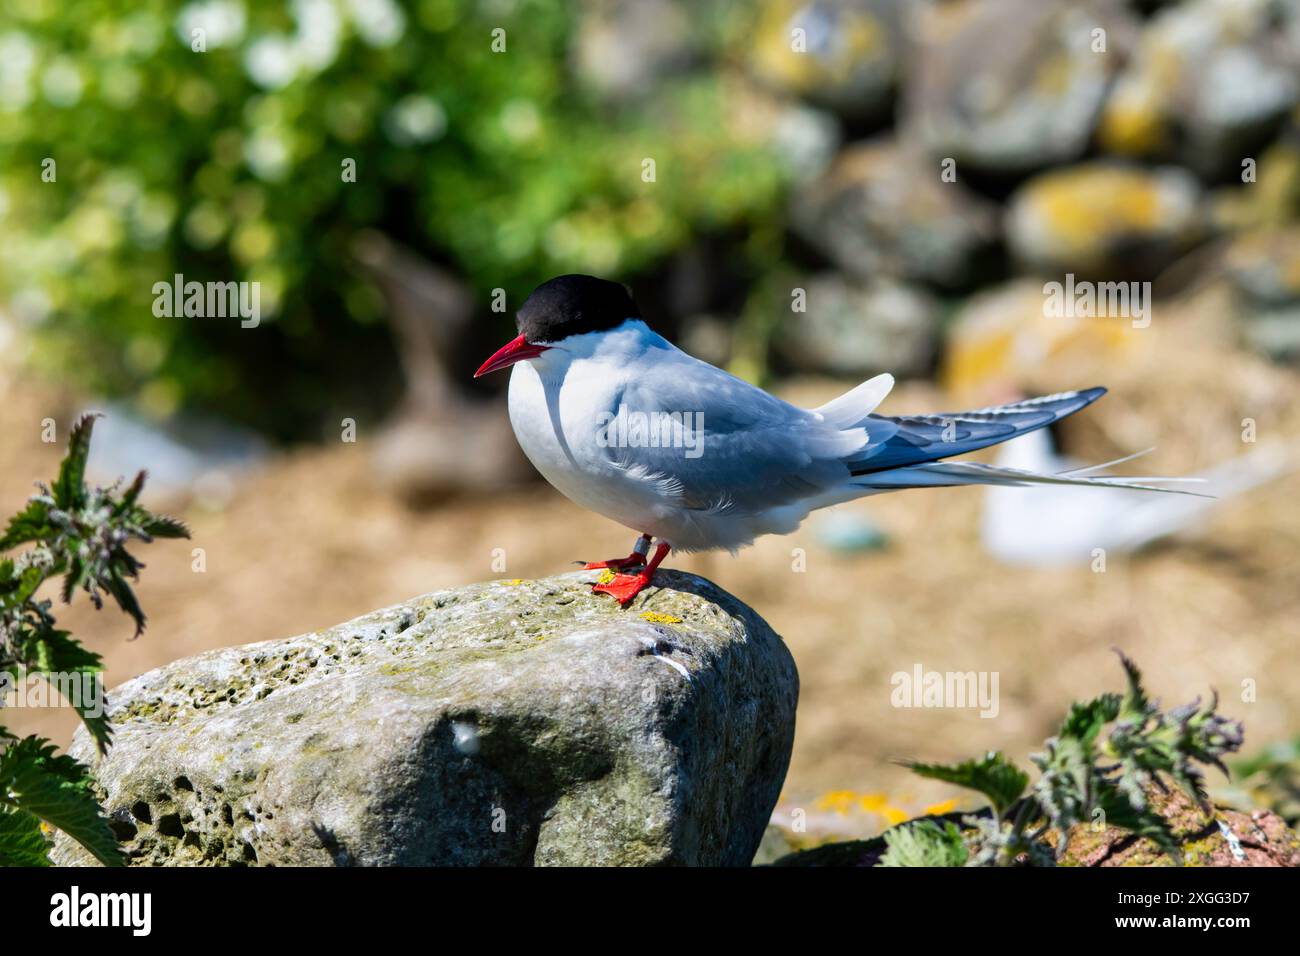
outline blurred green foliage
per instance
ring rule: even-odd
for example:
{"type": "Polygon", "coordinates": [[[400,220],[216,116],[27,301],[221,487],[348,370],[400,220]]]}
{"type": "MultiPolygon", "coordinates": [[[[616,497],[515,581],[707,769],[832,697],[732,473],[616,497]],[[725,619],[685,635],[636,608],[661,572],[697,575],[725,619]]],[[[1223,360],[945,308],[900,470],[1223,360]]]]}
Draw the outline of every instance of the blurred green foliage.
{"type": "MultiPolygon", "coordinates": [[[[185,5],[161,0],[0,0],[0,299],[12,317],[36,331],[38,363],[109,395],[134,395],[148,413],[202,406],[284,437],[310,434],[323,418],[381,404],[397,391],[382,298],[352,264],[349,241],[360,228],[376,228],[462,274],[486,306],[491,288],[505,288],[512,309],[534,284],[562,271],[586,271],[622,277],[648,268],[697,233],[771,218],[782,193],[782,169],[760,130],[729,102],[725,70],[708,69],[676,75],[627,104],[605,104],[575,82],[569,65],[576,5],[530,0],[303,0],[259,3],[219,0],[185,5]],[[260,281],[262,325],[242,330],[237,319],[154,317],[152,287],[177,273],[189,281],[260,281]],[[206,26],[206,53],[192,50],[194,25],[206,26]],[[657,182],[643,182],[642,162],[654,158],[657,182]],[[505,53],[491,49],[496,28],[505,29],[505,53]],[[344,182],[344,161],[355,160],[356,182],[344,182]],[[56,181],[42,181],[47,159],[55,160],[56,181]]],[[[714,12],[698,23],[707,49],[720,50],[729,24],[714,12]]]]}

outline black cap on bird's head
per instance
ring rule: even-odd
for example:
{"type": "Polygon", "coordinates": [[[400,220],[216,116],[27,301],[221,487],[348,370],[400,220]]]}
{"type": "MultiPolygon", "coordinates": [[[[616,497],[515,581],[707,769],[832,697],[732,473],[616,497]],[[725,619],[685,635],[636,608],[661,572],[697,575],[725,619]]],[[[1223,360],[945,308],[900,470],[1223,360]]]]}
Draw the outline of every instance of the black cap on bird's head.
{"type": "Polygon", "coordinates": [[[570,274],[551,279],[536,288],[523,303],[517,314],[517,325],[520,335],[490,357],[476,373],[476,377],[507,367],[521,360],[535,357],[551,346],[571,336],[614,329],[630,318],[640,318],[640,313],[628,289],[620,283],[580,274],[570,274]]]}
{"type": "Polygon", "coordinates": [[[537,287],[524,302],[517,313],[517,329],[531,343],[555,343],[569,336],[616,328],[628,318],[640,318],[640,313],[627,288],[619,283],[587,275],[571,274],[554,278],[537,287]]]}

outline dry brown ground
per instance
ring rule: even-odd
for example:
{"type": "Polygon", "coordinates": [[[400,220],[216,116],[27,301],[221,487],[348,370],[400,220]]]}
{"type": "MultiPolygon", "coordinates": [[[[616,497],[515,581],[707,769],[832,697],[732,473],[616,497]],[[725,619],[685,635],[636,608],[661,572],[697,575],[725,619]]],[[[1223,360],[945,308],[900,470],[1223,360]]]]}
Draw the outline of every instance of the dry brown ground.
{"type": "MultiPolygon", "coordinates": [[[[815,795],[844,790],[819,806],[854,806],[857,793],[882,793],[907,810],[952,794],[950,788],[912,778],[893,758],[955,759],[999,747],[1021,758],[1050,733],[1070,699],[1119,687],[1120,674],[1109,647],[1119,645],[1145,668],[1152,692],[1177,704],[1217,687],[1227,712],[1246,721],[1248,743],[1255,746],[1300,732],[1300,588],[1300,474],[1223,506],[1205,530],[1130,559],[1112,558],[1104,575],[1084,567],[1046,570],[1009,569],[983,555],[978,542],[979,489],[911,491],[841,507],[864,509],[891,537],[890,549],[845,557],[825,549],[806,529],[788,538],[766,538],[739,556],[683,556],[675,565],[709,576],[759,610],[786,639],[797,661],[802,683],[795,751],[786,789],[787,803],[816,807],[815,795]],[[926,669],[1000,671],[1001,706],[996,719],[982,719],[972,711],[894,709],[890,704],[890,675],[920,662],[926,669]],[[791,549],[807,549],[807,573],[791,572],[791,549]],[[1257,701],[1240,700],[1243,680],[1257,681],[1257,701]]],[[[124,617],[93,613],[81,599],[59,618],[106,656],[110,686],[164,662],[213,647],[292,635],[335,623],[419,593],[492,577],[492,549],[505,548],[508,577],[542,576],[568,569],[568,560],[624,554],[632,535],[604,519],[581,511],[542,484],[499,500],[457,501],[416,513],[371,490],[365,436],[359,444],[295,451],[248,480],[224,512],[187,512],[208,563],[206,574],[192,573],[189,543],[163,542],[141,552],[148,565],[138,592],[151,620],[145,637],[131,642],[124,617]]],[[[1072,435],[1074,449],[1100,460],[1155,443],[1161,449],[1141,466],[1149,473],[1177,474],[1241,453],[1240,419],[1256,418],[1261,444],[1300,440],[1300,376],[1229,349],[1218,325],[1188,322],[1150,333],[1126,359],[1077,357],[1044,363],[1036,387],[1051,389],[1104,381],[1113,393],[1083,416],[1072,435]]],[[[33,478],[52,476],[60,449],[39,442],[40,420],[49,414],[66,423],[76,405],[0,370],[0,509],[9,514],[21,504],[33,478]]],[[[40,730],[66,744],[75,722],[65,711],[5,713],[13,730],[40,730]]],[[[892,395],[883,411],[942,409],[945,398],[928,386],[909,386],[892,395]]],[[[810,382],[785,390],[789,398],[812,400],[843,386],[810,382]]]]}

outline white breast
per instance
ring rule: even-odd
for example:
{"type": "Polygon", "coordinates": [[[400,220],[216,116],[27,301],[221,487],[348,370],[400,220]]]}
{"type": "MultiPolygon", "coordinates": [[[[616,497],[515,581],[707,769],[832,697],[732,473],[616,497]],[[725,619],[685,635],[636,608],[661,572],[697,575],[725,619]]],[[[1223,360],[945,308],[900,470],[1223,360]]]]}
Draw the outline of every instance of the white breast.
{"type": "Polygon", "coordinates": [[[563,350],[555,348],[534,360],[520,362],[512,368],[508,397],[509,416],[519,444],[531,462],[549,483],[574,502],[637,531],[667,533],[663,523],[670,505],[654,482],[615,465],[610,450],[597,442],[601,414],[615,409],[626,381],[628,352],[636,349],[635,336],[609,333],[601,337],[599,353],[567,339],[563,350]]]}

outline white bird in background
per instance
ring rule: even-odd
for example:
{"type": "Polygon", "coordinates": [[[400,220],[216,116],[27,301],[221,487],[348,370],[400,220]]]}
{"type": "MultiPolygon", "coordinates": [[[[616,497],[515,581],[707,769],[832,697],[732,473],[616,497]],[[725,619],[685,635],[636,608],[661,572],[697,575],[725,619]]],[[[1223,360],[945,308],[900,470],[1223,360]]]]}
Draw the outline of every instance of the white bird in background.
{"type": "Polygon", "coordinates": [[[683,352],[647,327],[625,286],[589,276],[565,274],[538,286],[517,312],[518,335],[481,365],[475,377],[512,366],[508,404],[511,423],[523,451],[540,473],[568,499],[642,533],[629,557],[585,565],[624,572],[593,588],[627,604],[650,582],[654,572],[670,551],[737,550],[763,534],[790,534],[812,510],[875,494],[907,488],[971,485],[1067,484],[1161,491],[1150,483],[1176,480],[1041,474],[973,462],[940,461],[1044,427],[1087,406],[1105,393],[1102,387],[1068,392],[970,412],[894,417],[873,414],[893,386],[892,375],[879,375],[815,410],[800,409],[683,352]],[[652,539],[659,543],[647,562],[652,539]]]}
{"type": "MultiPolygon", "coordinates": [[[[982,541],[988,553],[1009,564],[1040,566],[1091,561],[1098,547],[1109,553],[1131,552],[1204,521],[1215,505],[1289,472],[1287,456],[1273,449],[1260,449],[1218,465],[1195,476],[1205,483],[1197,491],[1205,496],[1135,496],[1111,488],[1082,496],[1054,486],[1024,490],[995,487],[988,488],[982,520],[982,541]]],[[[1048,431],[1038,431],[1006,442],[995,463],[1000,467],[1059,473],[1078,468],[1078,464],[1056,454],[1048,431]]]]}

